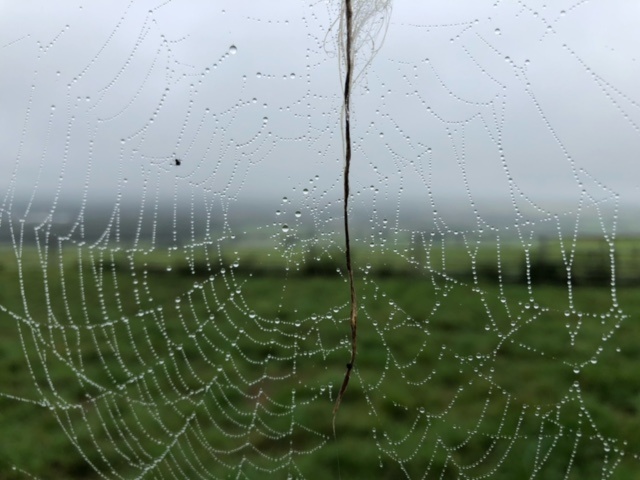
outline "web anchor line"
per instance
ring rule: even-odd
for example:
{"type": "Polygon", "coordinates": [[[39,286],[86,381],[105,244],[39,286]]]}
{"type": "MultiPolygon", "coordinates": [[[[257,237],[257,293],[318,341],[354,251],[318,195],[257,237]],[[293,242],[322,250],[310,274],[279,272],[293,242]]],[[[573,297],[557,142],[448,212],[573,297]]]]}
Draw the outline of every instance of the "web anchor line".
{"type": "Polygon", "coordinates": [[[333,429],[335,435],[335,419],[349,382],[356,358],[357,350],[357,301],[352,264],[348,212],[349,190],[349,181],[352,151],[351,146],[350,115],[350,95],[351,91],[353,59],[352,36],[352,20],[353,14],[351,0],[345,0],[346,40],[346,67],[344,93],[344,127],[345,149],[344,184],[343,211],[344,220],[346,268],[348,273],[350,292],[350,318],[351,340],[351,359],[346,365],[346,372],[333,409],[333,429]]]}

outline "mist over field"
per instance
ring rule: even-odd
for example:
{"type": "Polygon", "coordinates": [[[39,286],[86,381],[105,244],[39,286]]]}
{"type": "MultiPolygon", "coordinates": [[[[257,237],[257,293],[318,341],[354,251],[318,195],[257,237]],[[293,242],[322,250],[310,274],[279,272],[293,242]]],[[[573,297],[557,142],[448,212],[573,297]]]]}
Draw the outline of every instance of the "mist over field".
{"type": "MultiPolygon", "coordinates": [[[[86,204],[70,202],[58,204],[53,210],[50,203],[33,202],[28,210],[26,200],[13,202],[11,210],[5,207],[0,220],[0,242],[9,244],[20,239],[20,227],[23,226],[23,243],[34,240],[36,231],[41,243],[49,231],[51,245],[69,242],[101,243],[108,241],[110,247],[131,246],[136,240],[143,245],[154,241],[157,246],[182,245],[232,236],[239,242],[263,243],[266,247],[282,234],[282,226],[289,226],[289,236],[305,238],[340,235],[343,227],[342,206],[338,200],[327,205],[315,205],[305,208],[288,201],[275,206],[252,200],[193,202],[177,202],[173,204],[168,200],[146,206],[100,202],[86,204]]],[[[389,237],[394,235],[401,243],[411,231],[448,237],[461,233],[474,236],[482,234],[485,241],[518,237],[518,225],[525,227],[537,237],[570,237],[577,227],[580,235],[602,235],[603,227],[610,232],[616,222],[615,234],[627,236],[640,234],[640,208],[633,205],[620,205],[616,213],[615,204],[597,208],[585,206],[580,209],[574,204],[558,203],[552,215],[534,209],[520,210],[520,217],[510,205],[495,204],[479,213],[480,223],[466,199],[441,203],[435,215],[428,201],[407,201],[399,208],[397,204],[377,202],[374,210],[358,202],[352,207],[351,222],[356,241],[364,239],[373,232],[389,237]]]]}

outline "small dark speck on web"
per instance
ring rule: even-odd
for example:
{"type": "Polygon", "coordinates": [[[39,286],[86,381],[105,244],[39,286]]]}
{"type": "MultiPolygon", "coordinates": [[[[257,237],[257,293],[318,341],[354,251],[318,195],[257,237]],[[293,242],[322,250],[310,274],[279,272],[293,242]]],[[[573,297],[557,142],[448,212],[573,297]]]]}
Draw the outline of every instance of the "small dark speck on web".
{"type": "Polygon", "coordinates": [[[180,166],[182,162],[181,161],[181,160],[176,158],[174,161],[176,166],[180,166]]]}

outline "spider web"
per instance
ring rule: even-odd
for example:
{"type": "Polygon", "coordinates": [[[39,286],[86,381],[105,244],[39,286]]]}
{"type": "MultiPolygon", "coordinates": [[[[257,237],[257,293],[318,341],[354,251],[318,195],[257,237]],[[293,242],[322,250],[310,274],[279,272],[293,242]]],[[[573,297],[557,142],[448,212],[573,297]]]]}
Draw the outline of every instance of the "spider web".
{"type": "MultiPolygon", "coordinates": [[[[216,2],[215,6],[143,1],[45,6],[16,5],[2,20],[2,94],[7,113],[3,114],[0,215],[3,285],[0,315],[8,359],[23,373],[0,385],[0,410],[39,419],[42,429],[28,433],[26,453],[15,453],[10,433],[0,440],[0,471],[4,477],[147,478],[318,478],[323,476],[413,478],[633,478],[638,469],[637,413],[640,384],[631,371],[640,354],[629,337],[637,317],[631,307],[638,268],[633,219],[640,189],[631,174],[639,141],[636,58],[631,6],[593,2],[468,2],[464,4],[397,2],[373,27],[387,34],[383,45],[362,36],[359,77],[352,95],[354,131],[351,212],[359,303],[359,357],[332,435],[331,412],[350,353],[348,288],[344,259],[342,221],[341,58],[336,47],[340,4],[289,2],[257,7],[253,2],[216,2]],[[64,444],[66,462],[46,456],[56,442],[64,444]]],[[[1,419],[9,432],[11,413],[1,419]]]]}

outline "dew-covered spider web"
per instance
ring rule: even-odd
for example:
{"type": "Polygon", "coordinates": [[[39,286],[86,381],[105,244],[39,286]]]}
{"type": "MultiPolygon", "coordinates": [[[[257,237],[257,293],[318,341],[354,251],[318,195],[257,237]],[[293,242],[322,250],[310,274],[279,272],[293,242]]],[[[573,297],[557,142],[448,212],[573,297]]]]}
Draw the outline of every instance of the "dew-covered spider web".
{"type": "Polygon", "coordinates": [[[358,312],[357,359],[332,430],[332,412],[351,354],[350,305],[343,222],[345,144],[343,3],[335,1],[140,1],[96,2],[11,2],[0,7],[0,279],[0,478],[300,478],[631,479],[640,476],[640,296],[639,177],[640,117],[637,5],[622,1],[354,1],[354,7],[369,23],[356,25],[354,76],[350,107],[352,153],[348,212],[358,312]]]}

